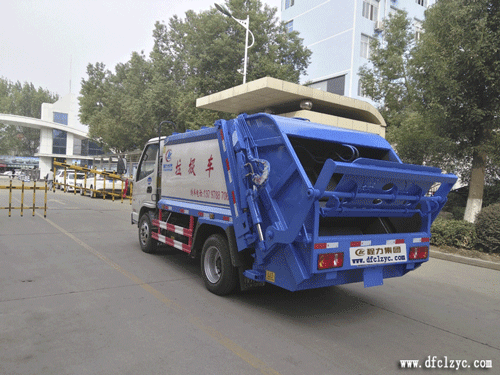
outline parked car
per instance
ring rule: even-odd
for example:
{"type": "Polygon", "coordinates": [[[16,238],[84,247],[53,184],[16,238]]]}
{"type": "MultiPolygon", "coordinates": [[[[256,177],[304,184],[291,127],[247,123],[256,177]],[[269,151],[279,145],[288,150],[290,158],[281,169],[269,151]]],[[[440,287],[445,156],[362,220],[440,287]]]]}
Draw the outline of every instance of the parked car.
{"type": "Polygon", "coordinates": [[[73,172],[67,172],[66,177],[66,185],[65,187],[63,186],[65,192],[72,192],[76,189],[77,192],[80,191],[80,187],[83,185],[85,177],[85,173],[76,173],[76,183],[75,180],[75,172],[71,171],[73,172]]]}
{"type": "Polygon", "coordinates": [[[119,194],[122,190],[122,180],[115,179],[115,185],[113,190],[113,178],[105,176],[101,174],[94,175],[93,173],[89,173],[87,177],[86,183],[85,187],[83,181],[78,185],[80,190],[81,195],[88,193],[91,198],[98,197],[102,196],[103,192],[119,194]]]}
{"type": "MultiPolygon", "coordinates": [[[[64,169],[57,170],[54,178],[54,182],[56,183],[55,187],[62,190],[64,186],[61,184],[64,184],[64,169]]],[[[66,176],[68,173],[67,171],[66,176]]]]}
{"type": "Polygon", "coordinates": [[[0,177],[4,177],[13,178],[14,172],[12,171],[6,171],[2,173],[1,172],[0,177]]]}

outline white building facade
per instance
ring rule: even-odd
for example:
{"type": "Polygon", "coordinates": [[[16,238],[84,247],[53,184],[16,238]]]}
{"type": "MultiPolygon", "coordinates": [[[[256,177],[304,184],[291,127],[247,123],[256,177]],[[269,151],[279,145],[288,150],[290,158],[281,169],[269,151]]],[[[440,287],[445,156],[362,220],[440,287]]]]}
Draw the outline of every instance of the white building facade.
{"type": "Polygon", "coordinates": [[[307,76],[302,78],[303,83],[307,83],[311,87],[338,94],[364,100],[359,82],[358,72],[360,67],[368,63],[370,38],[378,38],[383,28],[383,20],[392,12],[399,10],[404,10],[412,20],[416,37],[418,37],[425,10],[435,2],[435,0],[283,0],[281,18],[287,25],[288,30],[298,31],[304,40],[304,45],[312,51],[311,63],[307,71],[307,76]]]}
{"type": "Polygon", "coordinates": [[[87,164],[87,161],[92,160],[93,156],[103,153],[99,148],[87,139],[88,131],[88,127],[80,123],[78,118],[79,108],[78,100],[76,95],[70,93],[54,103],[43,103],[41,110],[41,120],[57,124],[63,125],[63,128],[59,127],[55,128],[44,127],[40,128],[40,144],[39,153],[34,156],[40,156],[40,170],[42,176],[52,168],[52,163],[54,158],[64,160],[70,164],[87,164]]]}
{"type": "Polygon", "coordinates": [[[95,144],[88,139],[88,127],[80,123],[78,119],[79,107],[77,96],[73,94],[68,94],[54,103],[43,103],[41,110],[41,119],[7,114],[0,114],[0,122],[4,124],[40,129],[40,143],[39,152],[34,156],[39,157],[39,162],[40,176],[45,176],[53,166],[54,158],[67,163],[80,165],[91,164],[94,156],[102,154],[102,150],[95,144]]]}

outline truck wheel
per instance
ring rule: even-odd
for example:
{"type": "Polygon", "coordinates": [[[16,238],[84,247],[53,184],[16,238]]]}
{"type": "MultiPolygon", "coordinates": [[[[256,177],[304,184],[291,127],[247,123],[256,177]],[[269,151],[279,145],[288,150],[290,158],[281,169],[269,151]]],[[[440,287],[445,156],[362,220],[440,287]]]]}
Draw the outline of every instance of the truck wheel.
{"type": "Polygon", "coordinates": [[[238,279],[237,269],[232,265],[231,258],[227,241],[223,236],[216,234],[209,237],[205,242],[203,246],[201,258],[201,270],[205,284],[208,290],[217,295],[225,295],[231,293],[237,285],[238,279]]]}
{"type": "Polygon", "coordinates": [[[139,240],[142,251],[150,254],[155,252],[157,245],[156,241],[152,237],[151,235],[153,227],[152,226],[152,218],[150,213],[147,212],[141,216],[139,223],[139,240]]]}

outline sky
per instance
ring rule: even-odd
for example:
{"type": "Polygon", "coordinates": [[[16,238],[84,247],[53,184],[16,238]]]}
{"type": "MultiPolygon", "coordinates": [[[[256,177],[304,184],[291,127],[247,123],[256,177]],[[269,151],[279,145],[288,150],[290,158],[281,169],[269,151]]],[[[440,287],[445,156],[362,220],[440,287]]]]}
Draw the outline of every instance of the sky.
{"type": "MultiPolygon", "coordinates": [[[[133,52],[144,51],[147,56],[153,47],[152,34],[156,20],[166,22],[174,15],[184,18],[186,11],[191,9],[197,12],[208,10],[217,2],[223,4],[224,0],[13,0],[2,2],[0,6],[0,77],[13,82],[28,82],[63,97],[71,92],[78,95],[82,78],[87,78],[86,68],[89,63],[103,62],[108,69],[114,71],[115,64],[127,62],[133,52]]],[[[280,16],[281,0],[261,0],[262,2],[278,9],[278,17],[280,16]]],[[[253,23],[250,18],[250,30],[253,23]]]]}

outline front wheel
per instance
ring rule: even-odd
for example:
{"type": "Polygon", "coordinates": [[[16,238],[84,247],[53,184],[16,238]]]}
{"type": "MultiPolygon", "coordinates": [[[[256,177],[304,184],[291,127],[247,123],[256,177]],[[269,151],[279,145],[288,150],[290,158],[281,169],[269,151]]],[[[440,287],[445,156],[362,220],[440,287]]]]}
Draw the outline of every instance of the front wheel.
{"type": "Polygon", "coordinates": [[[141,216],[139,223],[139,240],[142,251],[150,254],[155,252],[157,245],[156,241],[152,238],[151,234],[153,229],[152,224],[152,216],[148,211],[141,216]]]}
{"type": "Polygon", "coordinates": [[[224,236],[216,234],[209,237],[205,242],[203,246],[201,258],[201,271],[207,289],[213,293],[219,295],[226,295],[230,293],[237,287],[238,277],[237,269],[232,265],[228,242],[224,236]]]}

